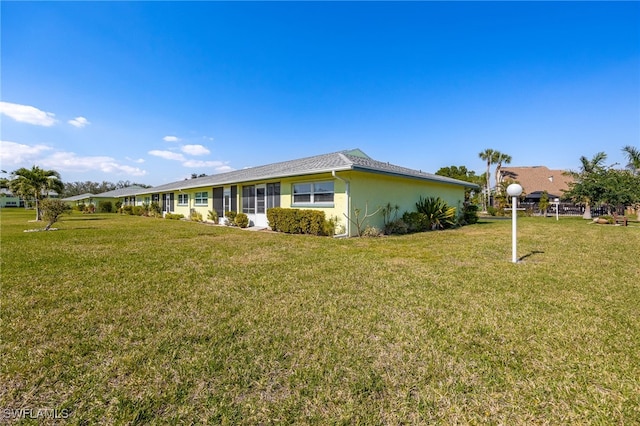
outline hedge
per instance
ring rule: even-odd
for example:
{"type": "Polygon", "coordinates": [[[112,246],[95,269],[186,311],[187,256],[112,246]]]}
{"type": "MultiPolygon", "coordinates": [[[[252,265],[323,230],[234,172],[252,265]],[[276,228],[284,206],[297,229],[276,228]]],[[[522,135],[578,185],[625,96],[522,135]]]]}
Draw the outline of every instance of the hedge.
{"type": "Polygon", "coordinates": [[[284,208],[273,208],[267,209],[267,218],[270,226],[273,231],[296,234],[327,235],[327,226],[324,212],[315,210],[308,210],[284,208]]]}

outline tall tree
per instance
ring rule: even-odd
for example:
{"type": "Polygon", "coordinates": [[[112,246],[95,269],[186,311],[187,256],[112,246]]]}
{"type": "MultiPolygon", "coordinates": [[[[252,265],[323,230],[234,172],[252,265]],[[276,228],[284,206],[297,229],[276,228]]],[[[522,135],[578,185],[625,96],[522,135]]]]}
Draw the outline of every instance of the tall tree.
{"type": "Polygon", "coordinates": [[[485,212],[488,207],[488,203],[490,191],[490,168],[492,164],[494,164],[497,157],[496,155],[497,151],[490,149],[486,149],[479,153],[479,158],[486,161],[486,171],[485,194],[485,198],[483,204],[483,208],[485,212]]]}
{"type": "Polygon", "coordinates": [[[499,180],[498,182],[500,172],[502,167],[502,164],[510,164],[512,160],[511,156],[500,152],[496,152],[496,159],[495,164],[496,162],[495,175],[495,186],[499,188],[499,180]]]}
{"type": "Polygon", "coordinates": [[[628,163],[626,167],[631,170],[634,175],[640,174],[640,150],[634,146],[628,145],[624,147],[623,146],[622,150],[627,157],[628,163]]]}
{"type": "Polygon", "coordinates": [[[48,197],[50,191],[54,191],[59,194],[63,193],[64,185],[60,178],[60,174],[54,170],[45,170],[34,165],[31,169],[21,168],[12,172],[12,178],[9,183],[9,188],[13,193],[26,199],[33,198],[35,202],[36,220],[41,220],[41,212],[39,204],[42,199],[48,197]]]}
{"type": "Polygon", "coordinates": [[[608,156],[603,152],[599,152],[590,160],[584,156],[580,157],[581,166],[579,172],[569,171],[569,173],[576,181],[570,184],[570,189],[565,195],[577,202],[585,203],[585,211],[583,215],[583,219],[591,219],[591,204],[598,199],[601,187],[598,182],[598,176],[604,169],[604,162],[608,156]]]}

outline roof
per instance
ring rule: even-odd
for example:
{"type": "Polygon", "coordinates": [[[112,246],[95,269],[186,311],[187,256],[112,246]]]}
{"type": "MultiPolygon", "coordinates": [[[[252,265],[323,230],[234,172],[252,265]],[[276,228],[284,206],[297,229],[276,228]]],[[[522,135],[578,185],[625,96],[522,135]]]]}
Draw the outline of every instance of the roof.
{"type": "Polygon", "coordinates": [[[94,197],[94,194],[90,193],[85,193],[83,194],[77,195],[64,198],[62,201],[78,201],[91,198],[94,197]]]}
{"type": "Polygon", "coordinates": [[[117,198],[129,196],[133,196],[139,193],[149,193],[151,188],[145,188],[135,185],[131,186],[117,189],[94,195],[92,197],[103,198],[117,198]]]}
{"type": "Polygon", "coordinates": [[[207,186],[213,186],[295,176],[299,176],[336,171],[357,170],[456,185],[473,188],[478,187],[475,184],[429,173],[374,160],[359,149],[354,149],[281,162],[197,178],[179,181],[137,191],[138,194],[182,190],[207,186]]]}
{"type": "Polygon", "coordinates": [[[531,167],[503,167],[501,170],[501,180],[510,179],[517,181],[523,187],[525,194],[542,193],[546,191],[550,196],[561,197],[565,191],[569,190],[569,183],[573,182],[573,177],[566,175],[564,170],[552,170],[544,166],[533,166],[531,167]]]}

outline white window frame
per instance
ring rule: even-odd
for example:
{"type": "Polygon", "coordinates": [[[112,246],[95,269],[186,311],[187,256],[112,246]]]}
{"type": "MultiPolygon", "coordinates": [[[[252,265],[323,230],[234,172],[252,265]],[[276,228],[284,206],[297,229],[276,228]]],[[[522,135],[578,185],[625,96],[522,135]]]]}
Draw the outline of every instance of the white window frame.
{"type": "Polygon", "coordinates": [[[292,206],[322,206],[333,207],[335,200],[335,185],[334,181],[312,181],[308,182],[300,182],[292,184],[292,206]],[[332,197],[331,201],[323,200],[315,200],[321,194],[328,194],[331,193],[332,197]],[[296,186],[301,186],[304,185],[309,185],[309,192],[300,192],[296,193],[296,186]],[[327,191],[318,191],[318,187],[322,185],[330,185],[333,189],[331,192],[327,191]],[[296,201],[296,196],[300,196],[302,195],[309,195],[309,201],[296,201]]]}
{"type": "Polygon", "coordinates": [[[200,192],[196,192],[194,196],[194,205],[197,206],[207,206],[208,204],[208,195],[209,195],[208,191],[204,191],[200,192]]]}
{"type": "Polygon", "coordinates": [[[179,192],[178,197],[177,205],[182,206],[188,206],[189,202],[189,194],[180,193],[179,192]]]}

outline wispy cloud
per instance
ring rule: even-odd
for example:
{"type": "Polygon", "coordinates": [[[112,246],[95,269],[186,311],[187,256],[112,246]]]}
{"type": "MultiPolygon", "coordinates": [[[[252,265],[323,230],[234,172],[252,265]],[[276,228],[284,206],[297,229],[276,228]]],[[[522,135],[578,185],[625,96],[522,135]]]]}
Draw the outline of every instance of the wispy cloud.
{"type": "Polygon", "coordinates": [[[138,159],[134,159],[129,157],[125,157],[126,160],[129,161],[140,164],[145,162],[145,160],[141,158],[138,159]]]}
{"type": "Polygon", "coordinates": [[[166,142],[179,142],[180,140],[181,139],[175,136],[168,135],[168,136],[163,137],[163,140],[166,142]]]}
{"type": "Polygon", "coordinates": [[[53,125],[58,121],[54,118],[55,114],[43,111],[35,107],[27,105],[24,105],[0,101],[0,113],[5,115],[19,122],[48,127],[53,125]]]}
{"type": "Polygon", "coordinates": [[[206,155],[210,153],[210,150],[205,147],[202,145],[185,145],[181,147],[182,152],[186,153],[187,154],[197,156],[202,155],[206,155]]]}
{"type": "Polygon", "coordinates": [[[32,161],[44,152],[52,150],[51,147],[44,145],[35,145],[31,146],[9,141],[0,141],[0,162],[4,165],[20,165],[24,163],[32,161]]]}
{"type": "Polygon", "coordinates": [[[73,126],[78,128],[82,128],[86,126],[91,123],[84,117],[80,116],[75,118],[68,121],[69,124],[73,126]]]}
{"type": "Polygon", "coordinates": [[[89,156],[83,157],[71,152],[57,152],[39,161],[42,166],[60,171],[79,172],[84,172],[94,170],[98,170],[105,173],[120,173],[135,176],[143,176],[148,173],[144,170],[139,168],[121,164],[117,162],[114,158],[107,156],[89,156]]]}
{"type": "Polygon", "coordinates": [[[180,161],[185,161],[185,159],[183,155],[182,154],[164,150],[152,150],[148,152],[149,154],[155,156],[169,160],[180,161]]]}

